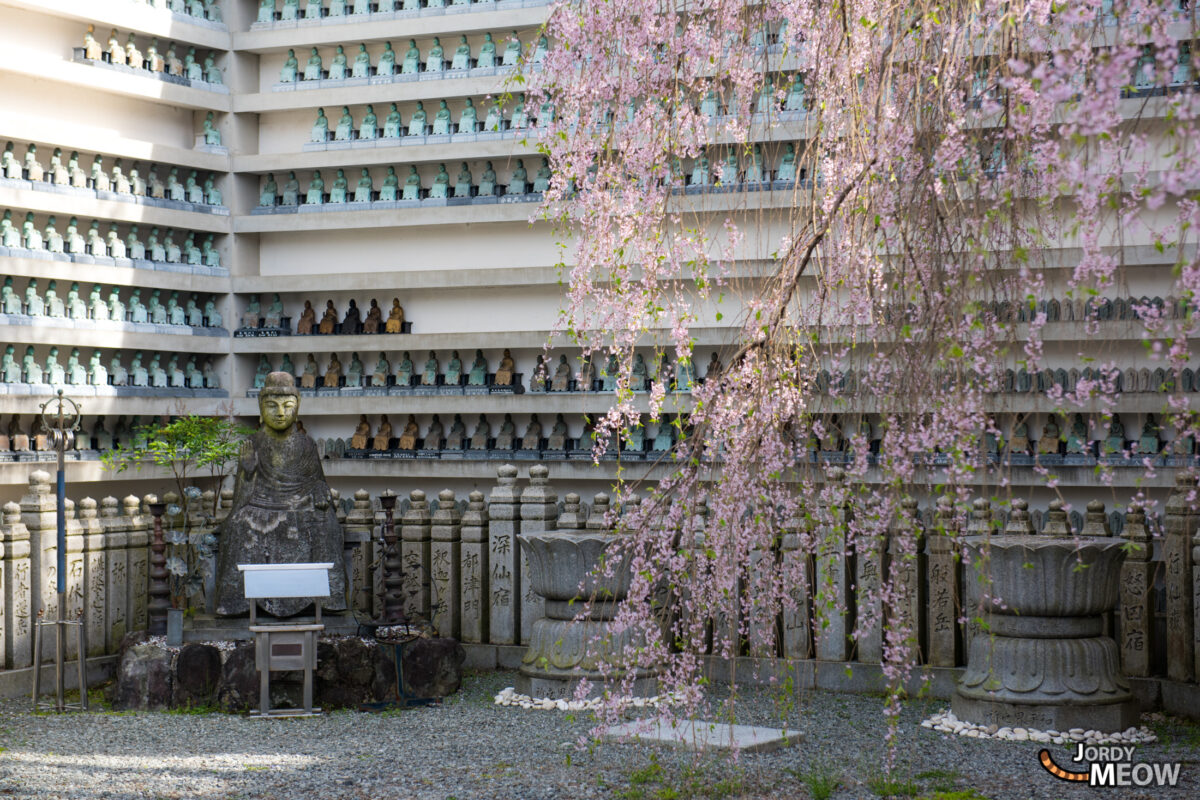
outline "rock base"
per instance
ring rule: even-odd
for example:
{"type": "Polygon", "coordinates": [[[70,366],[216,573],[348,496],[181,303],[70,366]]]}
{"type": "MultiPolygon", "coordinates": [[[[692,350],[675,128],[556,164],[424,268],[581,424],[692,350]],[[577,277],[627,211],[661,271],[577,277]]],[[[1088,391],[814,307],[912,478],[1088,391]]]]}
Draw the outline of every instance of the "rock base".
{"type": "Polygon", "coordinates": [[[1138,725],[1140,716],[1138,705],[1131,695],[1127,700],[1108,703],[1081,705],[1044,705],[1022,704],[966,697],[957,692],[952,699],[951,708],[956,718],[980,725],[991,725],[1061,731],[1081,729],[1106,733],[1121,732],[1138,725]]]}
{"type": "MultiPolygon", "coordinates": [[[[206,708],[242,713],[258,707],[260,678],[255,661],[254,642],[189,642],[181,647],[167,647],[163,638],[131,633],[121,647],[113,703],[120,710],[155,710],[181,708],[206,708]]],[[[317,666],[314,676],[314,704],[324,709],[349,708],[396,699],[396,672],[392,646],[354,636],[322,636],[318,642],[317,666]]],[[[433,698],[451,695],[460,687],[463,648],[455,639],[421,639],[407,643],[404,650],[405,688],[409,696],[433,698]]],[[[302,708],[302,672],[274,672],[271,681],[271,703],[274,708],[302,708]]]]}
{"type": "MultiPolygon", "coordinates": [[[[557,675],[522,667],[516,679],[516,691],[534,698],[543,698],[572,700],[576,698],[576,691],[583,676],[577,675],[557,675]]],[[[593,699],[601,696],[608,690],[625,696],[648,698],[658,694],[657,678],[652,675],[640,676],[634,679],[632,687],[627,691],[627,685],[619,679],[610,678],[606,681],[601,675],[588,675],[589,689],[582,699],[593,699]]]]}

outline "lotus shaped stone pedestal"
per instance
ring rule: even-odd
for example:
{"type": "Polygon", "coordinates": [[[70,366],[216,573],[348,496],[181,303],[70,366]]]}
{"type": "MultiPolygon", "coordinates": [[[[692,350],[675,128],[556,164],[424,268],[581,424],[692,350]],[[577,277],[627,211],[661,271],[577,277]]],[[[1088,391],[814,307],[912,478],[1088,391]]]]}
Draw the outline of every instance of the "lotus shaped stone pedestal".
{"type": "Polygon", "coordinates": [[[967,575],[967,617],[984,608],[985,627],[972,633],[968,647],[968,663],[951,704],[957,718],[979,724],[1059,730],[1078,728],[1108,732],[1120,731],[1137,724],[1138,707],[1121,673],[1116,641],[1104,633],[1103,613],[1112,611],[1117,604],[1120,569],[1124,556],[1122,539],[1095,537],[1079,539],[1024,535],[975,536],[966,540],[972,564],[983,563],[981,575],[967,575]]]}
{"type": "MultiPolygon", "coordinates": [[[[533,622],[530,641],[519,671],[518,690],[533,697],[567,698],[572,696],[580,680],[586,678],[591,685],[590,696],[596,696],[609,687],[616,687],[629,675],[625,669],[604,668],[608,657],[619,655],[632,640],[628,632],[616,635],[611,629],[617,606],[628,594],[631,573],[627,562],[617,564],[611,578],[598,578],[593,574],[606,558],[620,557],[611,549],[617,538],[611,534],[598,531],[548,531],[517,536],[528,559],[532,590],[545,599],[546,616],[533,622]],[[586,609],[587,618],[579,618],[586,609]]],[[[642,696],[654,694],[656,685],[655,671],[640,668],[635,671],[632,694],[642,696]]]]}

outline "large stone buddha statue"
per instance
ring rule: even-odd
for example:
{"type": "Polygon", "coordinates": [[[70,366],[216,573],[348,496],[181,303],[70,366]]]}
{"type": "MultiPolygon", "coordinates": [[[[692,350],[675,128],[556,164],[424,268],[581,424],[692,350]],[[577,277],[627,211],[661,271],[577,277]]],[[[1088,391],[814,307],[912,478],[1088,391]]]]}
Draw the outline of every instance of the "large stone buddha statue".
{"type": "MultiPolygon", "coordinates": [[[[261,428],[244,443],[239,461],[232,509],[219,530],[216,612],[222,615],[238,615],[249,610],[237,564],[333,562],[329,573],[331,596],[323,601],[323,607],[331,611],[346,610],[346,583],[343,553],[343,538],[315,444],[311,438],[297,427],[300,397],[291,374],[275,372],[268,375],[259,397],[261,428]]],[[[278,617],[294,616],[310,604],[306,598],[259,599],[259,609],[278,617]]]]}

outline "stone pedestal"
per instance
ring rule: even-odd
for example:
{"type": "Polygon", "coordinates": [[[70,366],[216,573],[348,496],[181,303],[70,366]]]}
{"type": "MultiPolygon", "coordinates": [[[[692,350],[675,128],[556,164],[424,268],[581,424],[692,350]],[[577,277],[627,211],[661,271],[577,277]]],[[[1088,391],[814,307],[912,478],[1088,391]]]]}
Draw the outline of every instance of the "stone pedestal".
{"type": "Polygon", "coordinates": [[[1104,633],[1103,615],[1116,606],[1124,542],[1114,538],[1069,539],[1026,535],[974,536],[966,540],[972,563],[982,558],[990,587],[973,578],[967,582],[967,608],[998,608],[987,616],[985,630],[970,640],[967,666],[951,704],[958,719],[975,723],[1059,730],[1078,728],[1108,732],[1121,731],[1137,723],[1138,707],[1120,670],[1117,643],[1104,633]]]}
{"type": "MultiPolygon", "coordinates": [[[[528,562],[532,589],[545,600],[545,616],[533,622],[530,640],[519,671],[517,690],[534,697],[572,698],[580,680],[586,678],[591,684],[590,696],[597,696],[608,688],[624,692],[628,670],[611,668],[606,676],[599,671],[606,659],[620,659],[632,641],[630,632],[615,634],[609,631],[618,603],[627,596],[631,577],[627,562],[618,565],[611,579],[601,579],[592,575],[601,559],[615,541],[613,534],[595,531],[544,531],[517,536],[528,562]],[[585,619],[577,619],[585,610],[589,612],[585,619]]],[[[636,668],[631,692],[638,697],[656,693],[656,670],[636,668]]]]}

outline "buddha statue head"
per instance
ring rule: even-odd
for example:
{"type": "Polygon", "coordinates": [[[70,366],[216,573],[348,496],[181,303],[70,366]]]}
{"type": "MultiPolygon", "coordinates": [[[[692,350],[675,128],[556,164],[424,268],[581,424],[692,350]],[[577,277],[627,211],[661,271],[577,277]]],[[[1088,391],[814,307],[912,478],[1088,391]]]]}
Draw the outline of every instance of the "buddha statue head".
{"type": "Polygon", "coordinates": [[[267,375],[259,395],[260,418],[264,431],[271,435],[282,438],[290,434],[298,419],[300,397],[293,376],[289,373],[276,371],[267,375]]]}

